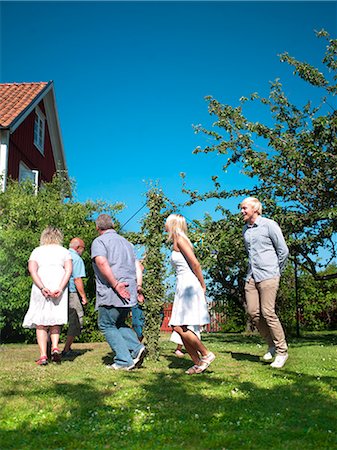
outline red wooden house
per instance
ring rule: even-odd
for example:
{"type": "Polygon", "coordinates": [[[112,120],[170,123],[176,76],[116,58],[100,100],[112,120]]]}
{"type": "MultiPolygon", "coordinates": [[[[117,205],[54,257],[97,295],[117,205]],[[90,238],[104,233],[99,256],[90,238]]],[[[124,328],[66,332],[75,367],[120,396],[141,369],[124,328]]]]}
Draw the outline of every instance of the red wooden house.
{"type": "Polygon", "coordinates": [[[28,178],[32,180],[37,187],[43,181],[49,182],[57,171],[61,171],[67,176],[67,170],[58,116],[56,106],[53,82],[18,83],[0,83],[0,170],[1,180],[0,190],[4,191],[6,187],[6,179],[10,177],[20,181],[28,178]]]}

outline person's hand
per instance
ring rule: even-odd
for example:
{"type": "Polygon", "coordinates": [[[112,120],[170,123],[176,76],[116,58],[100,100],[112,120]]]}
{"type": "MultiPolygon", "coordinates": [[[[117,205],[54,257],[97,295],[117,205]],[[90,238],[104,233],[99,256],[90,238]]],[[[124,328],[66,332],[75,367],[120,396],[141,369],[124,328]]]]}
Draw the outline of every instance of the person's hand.
{"type": "Polygon", "coordinates": [[[44,286],[41,290],[42,295],[46,298],[51,297],[52,295],[51,291],[47,288],[45,287],[44,286]]]}
{"type": "Polygon", "coordinates": [[[60,289],[58,289],[54,291],[52,291],[50,296],[53,298],[56,298],[62,295],[63,291],[63,290],[59,288],[60,289]]]}
{"type": "Polygon", "coordinates": [[[87,301],[86,297],[82,297],[81,302],[83,306],[87,305],[88,301],[87,301]]]}
{"type": "Polygon", "coordinates": [[[142,287],[139,284],[137,287],[137,299],[138,303],[143,304],[145,299],[144,298],[142,287]]]}
{"type": "Polygon", "coordinates": [[[127,302],[129,302],[131,296],[129,290],[126,288],[130,285],[128,283],[124,282],[118,282],[114,288],[115,292],[122,298],[127,302]]]}

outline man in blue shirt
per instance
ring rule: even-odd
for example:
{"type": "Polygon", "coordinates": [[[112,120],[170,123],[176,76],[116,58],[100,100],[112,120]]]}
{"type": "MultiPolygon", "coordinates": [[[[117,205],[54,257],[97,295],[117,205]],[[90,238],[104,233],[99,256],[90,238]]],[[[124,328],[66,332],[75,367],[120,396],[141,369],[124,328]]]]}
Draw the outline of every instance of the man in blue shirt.
{"type": "Polygon", "coordinates": [[[282,368],[288,358],[287,345],[283,328],[275,312],[276,297],[279,285],[280,276],[285,266],[288,257],[289,251],[280,228],[275,221],[262,217],[262,206],[259,200],[253,197],[247,197],[241,204],[241,211],[245,224],[243,228],[243,238],[249,261],[248,269],[245,286],[245,294],[247,306],[247,311],[261,335],[268,343],[268,352],[262,357],[266,361],[270,361],[276,356],[274,361],[270,366],[274,368],[282,368]]]}
{"type": "Polygon", "coordinates": [[[82,278],[86,277],[85,268],[83,260],[81,257],[85,249],[85,245],[82,239],[75,237],[69,242],[69,249],[72,259],[72,273],[69,282],[69,298],[68,319],[69,323],[66,342],[62,353],[62,357],[70,357],[76,353],[72,351],[71,346],[75,337],[80,335],[83,327],[83,317],[84,315],[83,306],[87,304],[87,298],[85,292],[82,278]]]}
{"type": "Polygon", "coordinates": [[[146,353],[146,347],[140,343],[135,332],[125,323],[131,308],[137,304],[137,298],[143,298],[141,283],[141,271],[139,263],[136,259],[132,244],[115,232],[111,216],[102,213],[96,220],[96,226],[99,236],[92,242],[91,255],[96,281],[96,308],[98,312],[98,325],[111,348],[115,353],[114,363],[109,368],[116,370],[130,370],[141,366],[146,353]]]}

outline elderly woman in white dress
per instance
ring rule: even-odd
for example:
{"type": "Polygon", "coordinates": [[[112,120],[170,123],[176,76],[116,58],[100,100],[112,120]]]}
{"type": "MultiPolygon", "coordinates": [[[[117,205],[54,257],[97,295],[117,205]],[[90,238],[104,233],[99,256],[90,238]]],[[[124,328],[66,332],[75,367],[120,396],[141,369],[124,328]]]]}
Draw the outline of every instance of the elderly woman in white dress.
{"type": "Polygon", "coordinates": [[[168,234],[168,239],[172,241],[173,245],[173,249],[171,257],[171,262],[176,270],[176,289],[171,318],[169,324],[180,336],[186,349],[195,364],[185,372],[189,375],[203,373],[215,358],[215,355],[206,348],[197,335],[192,330],[210,322],[205,294],[206,288],[200,264],[197,259],[194,253],[192,244],[187,236],[187,227],[185,218],[181,215],[177,214],[171,214],[166,221],[165,227],[168,234]]]}
{"type": "Polygon", "coordinates": [[[53,362],[60,362],[61,358],[61,353],[58,347],[61,325],[66,324],[68,320],[68,291],[67,286],[72,270],[72,262],[70,252],[62,246],[63,239],[63,235],[61,231],[54,227],[48,227],[42,232],[40,240],[40,246],[34,249],[29,259],[28,268],[33,281],[30,300],[29,308],[23,322],[23,327],[36,329],[37,342],[39,346],[40,353],[40,357],[37,361],[37,365],[44,365],[48,364],[47,350],[49,331],[52,347],[51,357],[53,362]]]}

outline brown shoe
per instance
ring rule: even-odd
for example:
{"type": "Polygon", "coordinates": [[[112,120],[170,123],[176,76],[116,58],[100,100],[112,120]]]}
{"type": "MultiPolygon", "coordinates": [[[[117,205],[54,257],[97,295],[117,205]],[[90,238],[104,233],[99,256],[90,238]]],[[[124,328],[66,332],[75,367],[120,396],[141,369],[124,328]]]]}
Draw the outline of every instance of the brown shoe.
{"type": "Polygon", "coordinates": [[[59,349],[58,348],[54,348],[51,353],[51,356],[52,362],[59,363],[61,362],[61,353],[59,349]]]}

